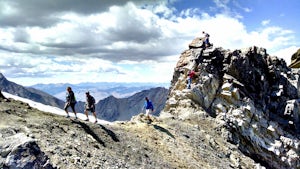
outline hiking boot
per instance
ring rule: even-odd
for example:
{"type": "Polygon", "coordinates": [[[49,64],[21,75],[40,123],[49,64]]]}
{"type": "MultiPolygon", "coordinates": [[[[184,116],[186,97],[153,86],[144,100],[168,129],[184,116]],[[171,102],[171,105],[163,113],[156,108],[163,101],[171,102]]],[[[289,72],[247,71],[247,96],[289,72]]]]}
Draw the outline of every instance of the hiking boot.
{"type": "Polygon", "coordinates": [[[69,114],[68,116],[67,114],[66,118],[70,118],[69,114]]]}
{"type": "Polygon", "coordinates": [[[89,121],[89,119],[85,119],[85,121],[89,121]]]}
{"type": "Polygon", "coordinates": [[[94,123],[96,124],[98,122],[97,119],[94,123]]]}
{"type": "Polygon", "coordinates": [[[76,121],[78,118],[76,115],[75,117],[76,121]]]}

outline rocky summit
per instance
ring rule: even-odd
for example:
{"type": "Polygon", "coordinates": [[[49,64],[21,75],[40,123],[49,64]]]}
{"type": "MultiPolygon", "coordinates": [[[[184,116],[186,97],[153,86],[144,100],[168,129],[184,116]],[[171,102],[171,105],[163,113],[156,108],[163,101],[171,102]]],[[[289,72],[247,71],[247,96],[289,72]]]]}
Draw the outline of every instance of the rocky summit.
{"type": "Polygon", "coordinates": [[[268,55],[266,49],[255,46],[243,49],[231,51],[220,48],[199,48],[200,44],[202,43],[200,39],[196,39],[189,45],[189,49],[182,53],[175,69],[169,96],[164,111],[160,116],[168,116],[199,125],[202,129],[209,121],[216,126],[210,130],[220,131],[220,137],[237,146],[239,150],[256,162],[268,168],[300,168],[300,140],[300,124],[299,87],[300,83],[299,78],[299,69],[292,69],[288,67],[283,59],[268,55]],[[190,70],[195,71],[191,89],[187,89],[186,81],[190,70]]]}
{"type": "Polygon", "coordinates": [[[153,116],[150,121],[142,114],[133,117],[130,121],[96,124],[43,112],[31,107],[27,104],[0,96],[0,168],[107,168],[178,169],[212,169],[253,168],[300,169],[299,118],[300,114],[299,107],[299,75],[298,70],[289,68],[283,60],[273,56],[268,55],[265,49],[256,47],[231,51],[213,47],[203,48],[201,39],[195,39],[181,55],[175,68],[166,104],[159,117],[153,116]],[[187,87],[187,77],[190,70],[195,71],[190,90],[187,87]]]}

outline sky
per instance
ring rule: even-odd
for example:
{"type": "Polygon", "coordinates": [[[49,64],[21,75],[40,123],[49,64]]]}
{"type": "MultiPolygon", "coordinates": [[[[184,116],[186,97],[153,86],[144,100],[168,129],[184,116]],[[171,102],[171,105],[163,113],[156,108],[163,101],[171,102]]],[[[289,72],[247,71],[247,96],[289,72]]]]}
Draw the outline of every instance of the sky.
{"type": "Polygon", "coordinates": [[[179,59],[180,54],[187,49],[189,44],[194,38],[202,36],[202,30],[210,33],[210,40],[214,46],[232,50],[256,46],[266,48],[268,54],[282,58],[289,64],[291,57],[300,47],[299,12],[296,11],[300,6],[300,0],[283,1],[279,0],[148,0],[19,0],[0,0],[0,72],[8,79],[16,83],[26,86],[42,83],[70,83],[75,84],[85,82],[144,82],[167,83],[171,81],[176,63],[179,59]]]}

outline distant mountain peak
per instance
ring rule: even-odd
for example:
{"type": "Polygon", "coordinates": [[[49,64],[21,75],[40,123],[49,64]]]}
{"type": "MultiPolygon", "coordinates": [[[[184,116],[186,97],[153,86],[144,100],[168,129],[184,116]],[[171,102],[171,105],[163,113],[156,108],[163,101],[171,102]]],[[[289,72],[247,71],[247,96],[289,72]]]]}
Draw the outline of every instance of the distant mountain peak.
{"type": "Polygon", "coordinates": [[[5,76],[0,72],[0,79],[5,79],[6,80],[5,76]]]}

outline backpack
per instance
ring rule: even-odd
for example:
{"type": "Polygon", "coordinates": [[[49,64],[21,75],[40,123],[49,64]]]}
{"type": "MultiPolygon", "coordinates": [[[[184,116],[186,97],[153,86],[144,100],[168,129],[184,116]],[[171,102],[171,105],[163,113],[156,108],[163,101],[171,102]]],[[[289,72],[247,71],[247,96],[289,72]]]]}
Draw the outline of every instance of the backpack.
{"type": "Polygon", "coordinates": [[[87,98],[87,104],[90,106],[94,104],[95,104],[95,100],[93,96],[89,95],[87,98]]]}
{"type": "Polygon", "coordinates": [[[151,101],[149,101],[149,105],[150,103],[149,107],[153,112],[154,108],[154,107],[151,101]]]}
{"type": "Polygon", "coordinates": [[[93,96],[91,96],[91,103],[94,104],[95,104],[95,100],[93,96]]]}

